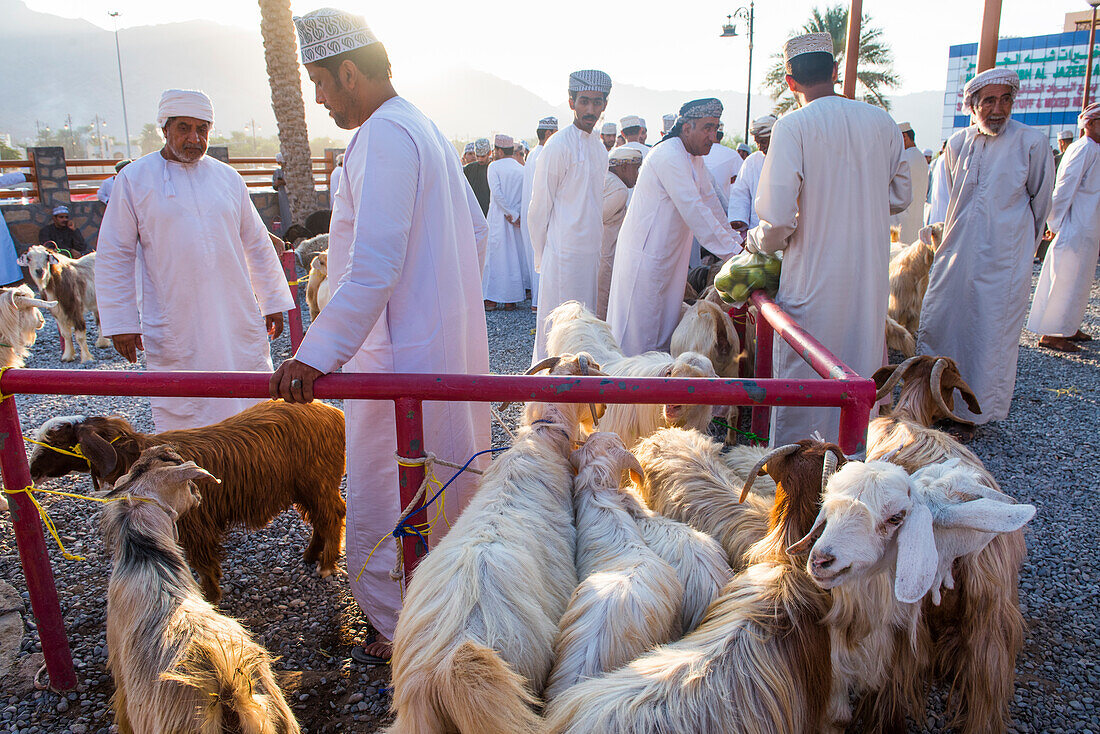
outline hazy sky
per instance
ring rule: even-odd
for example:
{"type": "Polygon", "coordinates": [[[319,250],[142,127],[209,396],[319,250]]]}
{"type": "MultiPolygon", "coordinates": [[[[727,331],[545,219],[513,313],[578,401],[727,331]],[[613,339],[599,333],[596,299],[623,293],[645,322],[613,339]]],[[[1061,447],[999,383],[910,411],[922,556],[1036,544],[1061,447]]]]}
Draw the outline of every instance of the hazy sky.
{"type": "MultiPolygon", "coordinates": [[[[362,14],[391,53],[397,82],[403,69],[425,76],[433,66],[463,64],[518,83],[554,103],[563,99],[568,71],[578,68],[602,68],[618,81],[656,89],[745,89],[747,54],[743,23],[738,38],[719,38],[723,21],[741,3],[673,2],[666,0],[637,0],[631,3],[567,0],[543,3],[543,18],[527,12],[535,3],[437,0],[373,3],[352,0],[320,2],[301,0],[291,3],[296,15],[328,4],[362,14]]],[[[944,89],[949,45],[978,41],[982,0],[864,0],[864,11],[884,31],[903,81],[899,93],[944,89]]],[[[107,29],[113,28],[107,10],[121,11],[120,27],[200,19],[231,25],[259,28],[258,3],[241,0],[191,0],[183,4],[144,0],[26,0],[32,10],[85,19],[107,29]]],[[[757,2],[753,78],[754,92],[781,43],[804,22],[813,6],[826,7],[829,0],[763,0],[757,2]]],[[[1065,13],[1089,9],[1085,0],[1003,0],[1001,36],[1024,36],[1061,32],[1065,13]]]]}

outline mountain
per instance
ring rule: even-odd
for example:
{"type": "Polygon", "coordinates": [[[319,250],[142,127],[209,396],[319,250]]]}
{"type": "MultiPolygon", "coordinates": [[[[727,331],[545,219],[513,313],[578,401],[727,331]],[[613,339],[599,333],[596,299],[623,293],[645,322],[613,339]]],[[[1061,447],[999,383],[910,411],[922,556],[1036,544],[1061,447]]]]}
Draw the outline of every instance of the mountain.
{"type": "MultiPolygon", "coordinates": [[[[113,33],[86,22],[32,11],[20,0],[0,0],[0,100],[0,132],[9,132],[18,143],[34,138],[36,121],[56,127],[71,113],[74,125],[89,125],[96,114],[107,120],[108,133],[122,140],[121,103],[113,33]]],[[[135,139],[144,124],[154,121],[160,93],[169,87],[202,88],[212,97],[219,131],[242,130],[253,119],[264,136],[276,132],[259,31],[200,21],[125,28],[119,32],[130,132],[135,139]]],[[[440,65],[431,77],[412,77],[395,68],[395,83],[401,93],[420,107],[451,138],[467,140],[499,131],[531,139],[538,118],[556,113],[564,124],[570,115],[564,90],[560,99],[546,100],[519,85],[469,67],[440,65]]],[[[655,90],[627,84],[614,85],[606,118],[614,121],[627,114],[639,114],[647,119],[651,143],[656,140],[662,113],[675,112],[684,101],[709,95],[722,99],[727,108],[724,117],[729,136],[743,135],[745,93],[726,90],[655,90]]],[[[894,117],[912,122],[922,147],[938,147],[943,92],[928,92],[894,98],[894,117]]],[[[307,122],[311,136],[330,136],[342,141],[349,139],[313,101],[312,87],[303,76],[307,122]]],[[[768,97],[753,95],[752,117],[764,115],[771,107],[768,97]]]]}

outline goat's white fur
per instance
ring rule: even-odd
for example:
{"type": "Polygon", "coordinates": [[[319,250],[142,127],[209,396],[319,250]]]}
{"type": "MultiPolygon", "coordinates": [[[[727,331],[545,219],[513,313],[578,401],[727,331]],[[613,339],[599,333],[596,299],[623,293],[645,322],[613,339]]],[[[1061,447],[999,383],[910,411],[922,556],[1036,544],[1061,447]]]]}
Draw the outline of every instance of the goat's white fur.
{"type": "Polygon", "coordinates": [[[79,347],[81,363],[95,361],[87,345],[86,328],[82,328],[84,314],[88,311],[95,312],[98,330],[98,338],[95,345],[100,348],[110,347],[111,343],[103,334],[99,322],[94,282],[95,252],[89,253],[76,260],[52,251],[41,245],[34,245],[19,258],[19,264],[27,267],[36,286],[45,297],[59,304],[50,309],[57,321],[64,345],[61,361],[75,361],[74,340],[79,347]],[[52,276],[51,267],[55,264],[73,276],[60,283],[52,276]]]}
{"type": "Polygon", "coordinates": [[[0,367],[22,367],[25,359],[36,340],[37,332],[45,323],[39,308],[54,309],[58,302],[34,298],[30,288],[25,285],[19,286],[0,289],[0,367]]]}
{"type": "Polygon", "coordinates": [[[709,358],[718,377],[737,378],[739,369],[740,341],[731,319],[721,307],[707,300],[699,300],[688,308],[673,333],[670,343],[670,352],[674,357],[687,352],[696,352],[709,358]]]}
{"type": "Polygon", "coordinates": [[[331,298],[331,282],[328,277],[328,250],[314,254],[309,270],[306,294],[307,305],[310,313],[311,321],[315,319],[331,298]]]}

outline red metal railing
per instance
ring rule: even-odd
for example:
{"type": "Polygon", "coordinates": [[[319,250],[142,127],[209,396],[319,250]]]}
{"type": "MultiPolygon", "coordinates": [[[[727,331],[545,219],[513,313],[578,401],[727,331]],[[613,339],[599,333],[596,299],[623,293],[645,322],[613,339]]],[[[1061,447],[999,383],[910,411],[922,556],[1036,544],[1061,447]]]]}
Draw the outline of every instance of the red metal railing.
{"type": "MultiPolygon", "coordinates": [[[[757,412],[768,406],[841,407],[839,444],[847,453],[862,450],[876,389],[873,381],[856,375],[783,313],[761,292],[751,297],[762,317],[756,320],[758,337],[770,341],[773,326],[826,380],[798,380],[770,379],[770,348],[759,347],[756,379],[699,379],[596,377],[571,378],[532,376],[399,374],[333,374],[318,379],[313,392],[317,398],[392,400],[395,406],[397,452],[409,458],[425,456],[422,405],[424,401],[526,401],[594,403],[752,405],[757,412]]],[[[34,394],[265,398],[268,394],[269,375],[259,373],[140,372],[12,369],[0,373],[0,406],[0,473],[9,491],[32,485],[18,413],[11,394],[34,394]]],[[[18,491],[8,496],[16,538],[52,687],[70,691],[77,684],[41,523],[31,497],[18,491]]],[[[424,478],[423,465],[399,467],[400,507],[408,506],[424,478]]],[[[403,538],[403,560],[408,574],[415,568],[419,555],[415,537],[403,538]]],[[[766,430],[767,412],[754,415],[754,427],[762,419],[766,430]]]]}
{"type": "Polygon", "coordinates": [[[285,250],[281,255],[281,261],[294,301],[294,308],[288,312],[287,319],[292,352],[296,352],[304,336],[303,323],[301,313],[298,280],[296,269],[296,258],[294,250],[285,250]]]}

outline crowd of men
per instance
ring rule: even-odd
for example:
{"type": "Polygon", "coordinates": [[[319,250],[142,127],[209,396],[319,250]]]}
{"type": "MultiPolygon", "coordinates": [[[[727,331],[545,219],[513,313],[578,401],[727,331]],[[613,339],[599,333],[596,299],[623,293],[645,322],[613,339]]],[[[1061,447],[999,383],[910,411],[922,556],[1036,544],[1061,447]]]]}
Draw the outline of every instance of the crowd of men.
{"type": "MultiPolygon", "coordinates": [[[[929,174],[930,151],[919,151],[909,125],[899,125],[883,109],[837,95],[832,38],[823,32],[794,37],[782,47],[787,85],[799,103],[796,111],[755,119],[749,130],[756,148],[721,146],[723,104],[714,98],[694,99],[663,119],[660,140],[649,146],[646,120],[634,115],[600,125],[613,87],[607,73],[589,69],[569,74],[569,124],[548,115],[535,124],[536,147],[503,133],[471,143],[460,156],[435,124],[393,88],[387,51],[360,17],[327,7],[296,18],[303,62],[321,105],[353,137],[333,178],[328,264],[334,292],[297,351],[270,377],[271,396],[295,402],[311,401],[315,379],[332,371],[483,374],[490,371],[485,310],[513,308],[529,295],[538,314],[533,362],[546,355],[546,314],[565,301],[577,300],[606,320],[628,356],[670,346],[691,264],[725,259],[741,251],[784,254],[777,303],[859,374],[869,375],[883,365],[891,226],[908,242],[928,217],[945,225],[920,318],[919,351],[954,358],[983,406],[980,416],[957,410],[978,424],[1007,417],[1037,244],[1049,228],[1054,236],[1027,324],[1054,348],[1075,349],[1096,263],[1100,224],[1100,106],[1092,104],[1079,117],[1081,136],[1065,146],[1057,173],[1043,134],[1010,118],[1020,80],[1004,68],[980,73],[965,86],[965,101],[975,124],[951,137],[929,174]]],[[[284,274],[241,176],[205,153],[215,111],[207,95],[194,90],[167,90],[157,115],[165,146],[118,170],[97,240],[96,289],[103,331],[130,362],[144,349],[148,369],[273,371],[267,339],[282,331],[282,313],[293,305],[284,274]]],[[[386,660],[402,599],[391,575],[396,549],[384,542],[399,515],[392,404],[348,399],[344,404],[347,424],[347,554],[352,592],[379,635],[354,650],[357,660],[386,660]]],[[[486,404],[430,402],[424,405],[424,444],[440,457],[463,460],[490,445],[486,404]]],[[[205,425],[241,411],[249,400],[161,398],[152,403],[157,430],[205,425]]],[[[772,442],[789,443],[817,432],[835,441],[839,419],[835,409],[785,407],[773,411],[772,442]]],[[[809,366],[780,340],[774,351],[775,377],[814,378],[809,366]]],[[[448,517],[457,517],[476,486],[464,473],[441,499],[448,517]]],[[[83,251],[60,208],[47,235],[83,251]]]]}

